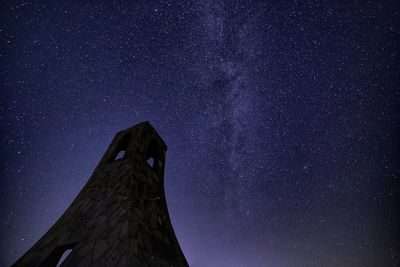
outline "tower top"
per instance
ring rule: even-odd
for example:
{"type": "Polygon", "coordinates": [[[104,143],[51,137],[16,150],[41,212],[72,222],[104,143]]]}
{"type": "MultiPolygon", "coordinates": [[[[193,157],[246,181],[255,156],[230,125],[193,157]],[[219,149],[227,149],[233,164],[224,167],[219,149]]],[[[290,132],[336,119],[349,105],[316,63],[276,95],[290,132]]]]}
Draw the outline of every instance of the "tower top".
{"type": "Polygon", "coordinates": [[[167,146],[163,140],[155,129],[151,124],[149,121],[145,121],[138,124],[137,124],[125,129],[125,130],[120,131],[115,135],[123,135],[129,133],[135,133],[139,132],[144,133],[144,132],[148,134],[151,133],[155,138],[159,140],[165,151],[167,148],[167,146]]]}
{"type": "Polygon", "coordinates": [[[122,152],[124,153],[124,158],[135,158],[142,162],[146,161],[150,158],[154,158],[154,165],[155,169],[160,169],[164,164],[165,155],[167,148],[167,146],[161,137],[149,122],[145,121],[128,128],[117,133],[99,164],[99,166],[105,164],[115,161],[118,155],[122,152]]]}

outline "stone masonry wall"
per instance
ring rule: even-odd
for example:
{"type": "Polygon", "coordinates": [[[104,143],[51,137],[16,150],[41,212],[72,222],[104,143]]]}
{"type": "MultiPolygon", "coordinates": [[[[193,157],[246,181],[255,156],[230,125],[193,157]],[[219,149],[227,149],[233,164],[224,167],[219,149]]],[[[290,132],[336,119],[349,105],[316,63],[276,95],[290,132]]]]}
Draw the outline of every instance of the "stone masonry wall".
{"type": "Polygon", "coordinates": [[[68,257],[62,262],[61,267],[114,266],[126,267],[153,266],[188,266],[174,233],[170,220],[166,203],[163,182],[165,154],[167,147],[157,133],[149,123],[145,122],[118,133],[87,183],[68,209],[62,216],[38,242],[12,266],[34,266],[47,267],[56,266],[62,254],[68,249],[72,250],[68,257]],[[124,157],[120,159],[114,159],[119,151],[125,151],[124,157]],[[153,167],[146,162],[149,157],[153,159],[153,167]]]}

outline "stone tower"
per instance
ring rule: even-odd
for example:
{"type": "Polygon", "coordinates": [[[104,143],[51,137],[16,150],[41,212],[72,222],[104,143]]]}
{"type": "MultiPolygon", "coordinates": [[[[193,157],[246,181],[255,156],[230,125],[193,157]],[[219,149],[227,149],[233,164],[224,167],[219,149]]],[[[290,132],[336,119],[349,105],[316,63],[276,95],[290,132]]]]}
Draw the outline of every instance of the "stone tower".
{"type": "Polygon", "coordinates": [[[36,244],[21,257],[13,266],[46,267],[84,267],[93,266],[97,267],[106,266],[130,267],[153,266],[178,267],[189,266],[180,248],[170,221],[165,198],[163,181],[166,145],[148,121],[119,132],[115,137],[87,183],[70,206],[60,218],[36,244]]]}

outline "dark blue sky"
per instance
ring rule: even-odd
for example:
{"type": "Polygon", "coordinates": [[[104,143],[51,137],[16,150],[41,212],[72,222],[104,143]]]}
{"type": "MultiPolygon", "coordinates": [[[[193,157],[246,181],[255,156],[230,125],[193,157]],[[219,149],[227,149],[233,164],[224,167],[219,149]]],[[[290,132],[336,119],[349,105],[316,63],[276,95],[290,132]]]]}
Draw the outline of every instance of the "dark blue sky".
{"type": "Polygon", "coordinates": [[[178,239],[190,265],[194,267],[217,266],[399,266],[399,207],[400,93],[399,88],[400,6],[394,1],[364,1],[344,4],[340,1],[268,1],[125,1],[88,3],[55,1],[19,2],[2,3],[0,16],[1,64],[0,134],[1,147],[0,266],[10,265],[38,240],[66,209],[88,179],[116,132],[146,120],[150,121],[168,145],[165,180],[169,211],[178,239]]]}

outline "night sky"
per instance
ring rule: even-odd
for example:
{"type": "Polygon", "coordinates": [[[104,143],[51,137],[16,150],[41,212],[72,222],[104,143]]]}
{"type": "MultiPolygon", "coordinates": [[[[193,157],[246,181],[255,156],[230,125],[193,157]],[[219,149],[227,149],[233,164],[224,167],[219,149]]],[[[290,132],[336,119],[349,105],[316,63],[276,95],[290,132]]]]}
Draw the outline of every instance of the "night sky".
{"type": "Polygon", "coordinates": [[[85,184],[116,132],[148,119],[168,145],[165,179],[166,195],[172,223],[184,254],[192,267],[357,266],[400,266],[400,78],[400,5],[396,1],[341,3],[349,1],[267,1],[140,1],[84,3],[80,1],[3,2],[1,6],[0,27],[1,51],[0,146],[0,266],[9,266],[37,241],[62,214],[85,184]]]}

